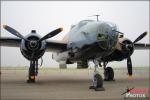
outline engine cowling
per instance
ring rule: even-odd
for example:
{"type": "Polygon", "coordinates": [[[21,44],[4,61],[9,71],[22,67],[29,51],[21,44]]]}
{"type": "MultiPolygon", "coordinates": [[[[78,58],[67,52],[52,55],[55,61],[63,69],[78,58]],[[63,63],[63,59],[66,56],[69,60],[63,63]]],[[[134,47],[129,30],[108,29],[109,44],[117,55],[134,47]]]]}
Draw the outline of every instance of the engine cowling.
{"type": "Polygon", "coordinates": [[[127,58],[133,54],[134,50],[134,45],[131,40],[130,40],[126,38],[119,38],[118,43],[117,41],[116,50],[115,48],[114,52],[107,56],[102,59],[104,61],[120,61],[127,58]]]}
{"type": "Polygon", "coordinates": [[[123,54],[127,56],[127,57],[132,55],[134,51],[134,45],[131,40],[130,40],[126,38],[120,38],[118,42],[116,47],[117,49],[118,50],[122,52],[123,54]]]}
{"type": "Polygon", "coordinates": [[[27,40],[30,40],[28,41],[22,39],[21,44],[21,45],[20,49],[22,54],[26,59],[31,60],[36,60],[40,58],[44,55],[46,47],[46,42],[45,41],[37,42],[41,37],[39,35],[31,33],[31,35],[30,33],[27,37],[26,35],[27,40]]]}

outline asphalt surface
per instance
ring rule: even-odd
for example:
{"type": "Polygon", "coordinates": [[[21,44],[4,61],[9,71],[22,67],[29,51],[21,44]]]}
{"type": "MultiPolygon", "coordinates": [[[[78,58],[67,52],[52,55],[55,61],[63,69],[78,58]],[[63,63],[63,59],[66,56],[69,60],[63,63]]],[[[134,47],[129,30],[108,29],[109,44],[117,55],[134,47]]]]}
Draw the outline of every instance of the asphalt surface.
{"type": "MultiPolygon", "coordinates": [[[[17,68],[2,68],[1,71],[1,100],[112,100],[124,100],[125,95],[121,95],[122,93],[126,91],[127,87],[132,88],[132,87],[137,88],[143,89],[147,88],[148,90],[150,81],[149,80],[149,68],[134,68],[133,74],[134,72],[133,78],[129,78],[126,74],[127,74],[127,70],[123,68],[124,69],[116,69],[114,70],[115,74],[115,81],[109,82],[104,82],[104,85],[105,91],[98,91],[90,90],[89,87],[91,85],[91,81],[93,70],[93,69],[80,70],[74,69],[67,69],[63,70],[57,69],[47,69],[47,68],[39,70],[39,74],[37,78],[36,79],[36,83],[32,84],[26,83],[27,75],[28,71],[27,68],[23,69],[17,68]]],[[[149,98],[148,94],[145,94],[147,98],[143,98],[145,99],[149,98]]],[[[100,72],[103,77],[103,71],[101,70],[100,72]]],[[[142,100],[140,99],[135,99],[138,100],[142,100]]]]}

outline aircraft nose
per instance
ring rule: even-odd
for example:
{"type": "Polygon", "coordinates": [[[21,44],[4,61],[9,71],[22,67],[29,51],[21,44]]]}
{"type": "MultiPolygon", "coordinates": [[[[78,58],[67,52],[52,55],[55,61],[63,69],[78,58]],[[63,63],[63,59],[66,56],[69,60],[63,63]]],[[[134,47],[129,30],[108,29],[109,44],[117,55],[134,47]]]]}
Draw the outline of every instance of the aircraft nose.
{"type": "Polygon", "coordinates": [[[104,49],[105,50],[111,50],[115,48],[117,41],[117,36],[119,35],[113,34],[97,34],[97,42],[100,48],[104,49]]]}
{"type": "Polygon", "coordinates": [[[115,46],[117,39],[117,35],[115,31],[113,31],[114,26],[111,25],[107,23],[103,23],[99,25],[98,30],[97,37],[96,37],[100,48],[104,49],[107,50],[105,49],[109,50],[113,49],[115,46]]]}

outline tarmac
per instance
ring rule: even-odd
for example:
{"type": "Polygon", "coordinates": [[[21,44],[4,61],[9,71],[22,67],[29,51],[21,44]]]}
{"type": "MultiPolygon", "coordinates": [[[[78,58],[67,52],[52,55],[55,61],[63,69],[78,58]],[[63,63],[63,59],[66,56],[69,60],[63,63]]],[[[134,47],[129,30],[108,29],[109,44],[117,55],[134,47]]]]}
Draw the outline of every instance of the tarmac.
{"type": "MultiPolygon", "coordinates": [[[[149,89],[149,82],[150,84],[149,75],[149,69],[148,67],[138,68],[133,68],[133,76],[134,77],[130,78],[127,76],[127,69],[125,68],[116,68],[114,69],[115,75],[115,81],[107,82],[109,81],[104,81],[103,86],[104,84],[105,91],[97,91],[89,89],[89,87],[91,84],[91,80],[93,73],[93,69],[60,69],[40,68],[39,70],[39,74],[36,79],[36,83],[26,83],[27,78],[28,74],[28,68],[23,68],[19,67],[21,68],[1,68],[1,100],[122,100],[126,99],[126,100],[130,99],[135,100],[149,100],[149,93],[148,95],[147,93],[145,98],[139,97],[140,98],[135,97],[131,98],[125,98],[126,94],[122,95],[121,94],[125,92],[127,88],[142,89],[149,89]]],[[[104,70],[100,69],[100,72],[103,78],[103,71],[104,70]]]]}

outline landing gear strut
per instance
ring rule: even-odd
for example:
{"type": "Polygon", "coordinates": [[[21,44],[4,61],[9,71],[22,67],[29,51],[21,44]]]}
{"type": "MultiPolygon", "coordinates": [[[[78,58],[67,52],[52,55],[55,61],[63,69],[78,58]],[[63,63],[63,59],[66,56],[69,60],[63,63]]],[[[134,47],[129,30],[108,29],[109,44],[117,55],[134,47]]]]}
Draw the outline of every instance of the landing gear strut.
{"type": "Polygon", "coordinates": [[[35,76],[37,76],[38,72],[38,60],[32,60],[31,62],[30,60],[30,65],[29,70],[27,83],[35,83],[35,76]]]}
{"type": "Polygon", "coordinates": [[[95,91],[104,91],[105,89],[103,87],[103,80],[101,76],[98,71],[99,64],[97,60],[92,61],[94,62],[95,66],[95,67],[93,75],[92,86],[89,87],[89,89],[95,89],[95,91]]]}

